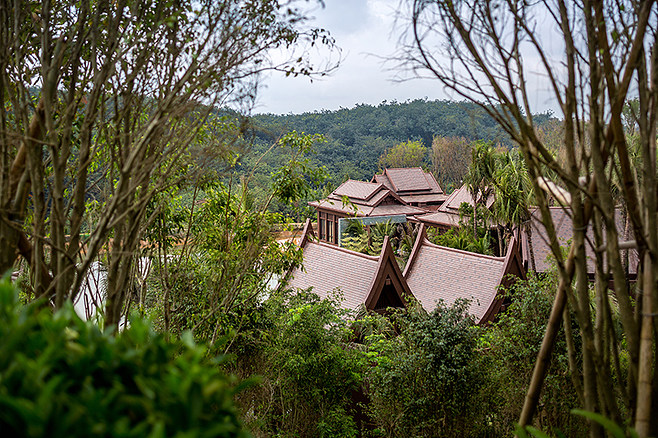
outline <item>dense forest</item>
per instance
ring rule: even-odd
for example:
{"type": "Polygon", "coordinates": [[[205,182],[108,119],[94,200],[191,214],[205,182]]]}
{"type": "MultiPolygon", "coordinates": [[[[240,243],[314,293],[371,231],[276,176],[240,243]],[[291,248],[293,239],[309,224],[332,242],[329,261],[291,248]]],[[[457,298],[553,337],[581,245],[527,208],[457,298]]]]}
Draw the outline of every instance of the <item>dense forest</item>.
{"type": "MultiPolygon", "coordinates": [[[[395,146],[408,141],[416,141],[423,149],[423,157],[419,164],[432,171],[447,192],[457,187],[466,170],[459,171],[455,168],[457,179],[449,177],[433,166],[434,155],[461,155],[464,159],[463,165],[470,161],[470,146],[477,141],[484,141],[510,149],[513,145],[509,137],[491,117],[478,105],[468,102],[415,100],[406,102],[383,102],[376,106],[363,104],[334,111],[320,111],[295,115],[256,114],[250,119],[247,137],[252,142],[246,149],[246,155],[240,158],[239,171],[247,174],[255,170],[253,191],[262,197],[273,173],[284,164],[289,157],[275,149],[261,157],[284,134],[291,131],[301,133],[322,135],[325,141],[316,142],[308,161],[311,165],[325,169],[324,183],[305,197],[305,201],[320,198],[348,179],[369,181],[383,166],[382,157],[395,146]],[[460,140],[452,150],[434,152],[433,147],[438,139],[460,140]]],[[[312,213],[303,207],[303,201],[298,210],[290,209],[275,202],[272,208],[287,213],[299,221],[312,213]]],[[[537,126],[542,126],[553,119],[550,113],[534,115],[537,126]]]]}
{"type": "MultiPolygon", "coordinates": [[[[323,134],[327,141],[317,146],[314,160],[327,168],[332,182],[339,183],[347,178],[369,180],[378,170],[380,156],[398,143],[410,140],[420,140],[425,147],[431,148],[434,137],[463,137],[470,141],[483,140],[512,147],[509,137],[491,117],[478,105],[468,102],[414,100],[406,102],[383,102],[376,106],[363,104],[334,111],[321,111],[296,115],[257,114],[253,117],[255,142],[261,148],[271,144],[284,133],[295,130],[309,134],[323,134]]],[[[538,125],[550,119],[550,114],[535,115],[538,125]]],[[[426,158],[426,164],[430,164],[430,154],[426,158]]]]}

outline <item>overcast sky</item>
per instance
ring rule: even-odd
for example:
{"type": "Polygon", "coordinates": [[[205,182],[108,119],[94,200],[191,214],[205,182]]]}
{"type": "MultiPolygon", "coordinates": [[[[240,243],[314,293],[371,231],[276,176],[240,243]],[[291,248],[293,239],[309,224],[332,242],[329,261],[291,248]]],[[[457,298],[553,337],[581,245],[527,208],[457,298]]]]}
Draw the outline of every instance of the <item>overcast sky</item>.
{"type": "MultiPolygon", "coordinates": [[[[311,81],[305,77],[285,77],[281,74],[272,74],[263,78],[255,112],[281,114],[350,108],[359,103],[364,103],[376,105],[384,101],[396,100],[400,102],[419,98],[438,99],[451,99],[452,95],[443,89],[437,80],[415,79],[403,82],[395,81],[396,71],[391,71],[393,65],[382,60],[394,52],[400,29],[395,29],[395,12],[400,0],[325,0],[326,8],[315,7],[310,14],[316,18],[310,23],[329,30],[342,50],[342,61],[338,69],[329,76],[311,81]]],[[[550,108],[541,78],[536,78],[530,85],[538,90],[533,105],[538,111],[550,108]]]]}

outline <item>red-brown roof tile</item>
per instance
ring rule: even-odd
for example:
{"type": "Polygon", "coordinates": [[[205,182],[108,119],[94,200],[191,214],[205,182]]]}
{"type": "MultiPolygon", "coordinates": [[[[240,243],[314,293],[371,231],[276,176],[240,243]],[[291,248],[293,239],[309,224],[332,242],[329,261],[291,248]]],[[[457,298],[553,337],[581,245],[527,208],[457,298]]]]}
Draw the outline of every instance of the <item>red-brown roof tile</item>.
{"type": "Polygon", "coordinates": [[[382,250],[379,256],[370,256],[314,240],[312,228],[308,220],[299,244],[303,249],[303,265],[293,270],[287,275],[288,287],[302,289],[312,288],[313,292],[322,298],[326,298],[332,291],[340,290],[343,296],[342,307],[346,309],[356,309],[364,305],[370,310],[375,310],[387,281],[391,281],[400,301],[404,306],[404,296],[411,296],[411,292],[395,260],[388,238],[385,239],[382,250]]]}
{"type": "Polygon", "coordinates": [[[382,183],[388,188],[394,191],[399,195],[408,194],[442,194],[444,193],[440,186],[432,174],[423,170],[421,167],[414,168],[386,168],[383,174],[373,176],[373,182],[382,183]]]}
{"type": "Polygon", "coordinates": [[[339,197],[346,196],[355,200],[367,201],[384,188],[382,184],[352,180],[348,180],[339,186],[333,193],[339,197]]]}
{"type": "MultiPolygon", "coordinates": [[[[528,269],[532,269],[530,254],[529,238],[531,239],[536,272],[547,272],[551,267],[552,253],[544,225],[543,226],[540,209],[536,208],[531,211],[530,232],[524,231],[521,236],[522,244],[522,257],[528,269]]],[[[573,223],[570,211],[560,206],[549,207],[549,208],[560,246],[568,247],[573,236],[573,223]]],[[[594,236],[590,225],[587,232],[585,242],[586,248],[588,274],[593,276],[595,272],[595,260],[593,244],[594,236]]],[[[637,250],[629,250],[629,274],[633,276],[637,275],[638,259],[637,250]]],[[[616,226],[621,240],[625,239],[623,235],[624,225],[621,210],[617,209],[616,214],[616,226]]]]}
{"type": "Polygon", "coordinates": [[[500,286],[507,283],[505,277],[509,272],[523,277],[521,262],[517,252],[515,243],[511,245],[506,257],[494,257],[435,245],[426,239],[424,230],[422,228],[403,274],[412,292],[426,311],[430,312],[435,309],[440,299],[449,307],[459,298],[471,301],[468,310],[478,324],[492,320],[501,304],[497,299],[500,286]]]}
{"type": "Polygon", "coordinates": [[[303,268],[298,268],[292,271],[289,287],[302,289],[313,288],[313,292],[322,298],[326,298],[335,289],[339,288],[343,294],[344,299],[342,306],[348,309],[355,309],[364,304],[369,292],[370,286],[378,265],[378,257],[369,256],[330,245],[317,242],[308,242],[304,247],[304,257],[303,268]]]}
{"type": "Polygon", "coordinates": [[[414,217],[417,221],[430,225],[435,226],[451,227],[455,227],[459,226],[459,221],[460,219],[459,214],[446,211],[440,211],[418,215],[414,217]]]}
{"type": "MultiPolygon", "coordinates": [[[[472,206],[474,205],[473,199],[466,185],[462,185],[459,189],[455,190],[445,201],[439,208],[439,211],[449,211],[456,212],[459,208],[462,203],[467,203],[472,206]]],[[[490,196],[486,203],[486,207],[489,208],[493,205],[494,200],[494,196],[490,196]]]]}

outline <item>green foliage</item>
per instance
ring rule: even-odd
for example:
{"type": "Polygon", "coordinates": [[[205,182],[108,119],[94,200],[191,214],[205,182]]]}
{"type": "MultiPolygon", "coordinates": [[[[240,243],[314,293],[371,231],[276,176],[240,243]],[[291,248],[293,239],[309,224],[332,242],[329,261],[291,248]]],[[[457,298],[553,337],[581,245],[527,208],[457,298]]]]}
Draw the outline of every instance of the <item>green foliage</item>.
{"type": "Polygon", "coordinates": [[[502,224],[519,225],[530,219],[529,207],[533,195],[532,187],[525,163],[517,151],[509,151],[498,156],[497,163],[493,178],[495,190],[495,200],[492,208],[495,216],[502,224]]]}
{"type": "Polygon", "coordinates": [[[241,400],[244,409],[252,413],[256,420],[250,425],[256,435],[287,437],[355,437],[357,431],[350,407],[351,394],[360,386],[363,358],[359,351],[346,347],[351,335],[348,325],[346,312],[339,309],[339,295],[321,300],[315,294],[301,291],[289,294],[273,295],[263,307],[269,324],[261,326],[256,337],[252,337],[259,353],[256,360],[255,350],[238,358],[238,364],[244,366],[248,362],[253,371],[263,376],[263,386],[250,391],[241,400]]]}
{"type": "Polygon", "coordinates": [[[436,229],[428,229],[428,237],[431,242],[442,246],[488,255],[492,254],[489,244],[489,237],[487,232],[481,237],[474,237],[472,226],[462,225],[451,229],[445,232],[441,232],[436,229]]]}
{"type": "MultiPolygon", "coordinates": [[[[483,387],[483,399],[488,401],[489,406],[482,408],[487,413],[484,421],[491,425],[491,429],[494,436],[510,435],[513,431],[512,426],[516,421],[523,405],[527,388],[531,378],[535,360],[540,348],[553,301],[553,296],[556,285],[556,276],[553,274],[540,278],[532,276],[526,282],[516,282],[508,293],[509,306],[505,312],[499,315],[498,320],[493,326],[484,331],[478,341],[482,354],[479,366],[483,373],[488,376],[487,385],[483,387]]],[[[583,422],[567,413],[579,403],[578,402],[569,377],[569,368],[565,342],[561,336],[561,341],[556,345],[551,364],[544,386],[536,418],[540,419],[540,427],[560,428],[569,437],[583,436],[587,433],[583,422]]]]}
{"type": "Polygon", "coordinates": [[[0,401],[0,429],[5,435],[33,437],[145,437],[191,437],[244,436],[232,397],[241,389],[235,379],[218,371],[216,363],[207,363],[205,348],[194,344],[190,336],[185,335],[182,342],[170,342],[154,332],[148,323],[136,318],[132,319],[130,327],[115,336],[79,319],[69,304],[54,314],[38,305],[18,306],[16,289],[5,279],[0,284],[0,401]]]}
{"type": "Polygon", "coordinates": [[[434,227],[430,227],[427,232],[428,239],[433,243],[443,246],[487,255],[493,255],[490,245],[490,239],[489,230],[484,219],[490,213],[483,205],[478,208],[479,213],[477,216],[473,215],[473,209],[470,204],[462,203],[459,210],[460,214],[460,222],[458,227],[451,228],[447,232],[434,227]],[[471,225],[477,218],[478,227],[471,225]],[[477,236],[475,233],[475,227],[477,230],[477,236]]]}
{"type": "Polygon", "coordinates": [[[421,167],[425,162],[427,155],[428,149],[423,145],[422,141],[409,141],[398,144],[391,149],[386,151],[380,158],[379,163],[380,168],[391,167],[396,168],[421,167]]]}
{"type": "Polygon", "coordinates": [[[385,436],[452,436],[465,435],[473,426],[471,420],[479,410],[475,403],[479,381],[475,349],[478,329],[473,325],[472,318],[467,315],[467,303],[462,301],[449,308],[441,304],[429,316],[422,311],[396,314],[394,321],[400,332],[398,336],[389,337],[383,334],[373,334],[366,337],[368,356],[372,363],[365,373],[370,400],[369,411],[379,433],[385,436]]]}
{"type": "MultiPolygon", "coordinates": [[[[605,429],[612,438],[638,438],[639,436],[636,430],[632,428],[628,428],[626,431],[616,423],[608,418],[600,414],[579,409],[572,409],[571,413],[585,418],[597,423],[605,429]]],[[[532,437],[539,438],[550,438],[549,435],[534,427],[530,426],[523,428],[517,425],[515,429],[515,435],[519,438],[529,438],[528,432],[532,437]]],[[[564,437],[564,433],[558,432],[558,437],[564,437]]]]}
{"type": "MultiPolygon", "coordinates": [[[[237,194],[232,192],[230,187],[221,185],[205,190],[205,202],[194,214],[192,232],[195,250],[178,256],[166,265],[168,284],[158,286],[161,306],[156,311],[164,318],[170,318],[166,327],[175,333],[180,333],[185,330],[193,330],[196,339],[213,343],[225,335],[234,335],[245,314],[249,313],[268,290],[268,283],[281,276],[293,266],[301,262],[301,250],[292,242],[277,242],[272,231],[275,226],[285,222],[281,214],[255,208],[253,198],[244,184],[237,194]],[[172,307],[171,311],[167,312],[167,306],[172,307]]],[[[163,265],[158,267],[160,276],[164,276],[163,265]]]]}
{"type": "Polygon", "coordinates": [[[379,255],[382,249],[384,239],[388,236],[391,241],[392,246],[395,247],[398,239],[395,237],[398,232],[397,224],[391,223],[390,220],[383,223],[379,223],[367,226],[363,226],[359,220],[352,220],[346,228],[340,243],[346,248],[355,251],[371,255],[379,255]]]}
{"type": "Polygon", "coordinates": [[[309,195],[314,186],[319,186],[327,176],[323,167],[317,167],[312,164],[308,155],[314,152],[314,145],[325,141],[323,136],[318,134],[313,135],[299,134],[294,130],[281,138],[279,144],[289,155],[286,163],[272,174],[272,192],[277,199],[286,204],[290,204],[309,195]]]}

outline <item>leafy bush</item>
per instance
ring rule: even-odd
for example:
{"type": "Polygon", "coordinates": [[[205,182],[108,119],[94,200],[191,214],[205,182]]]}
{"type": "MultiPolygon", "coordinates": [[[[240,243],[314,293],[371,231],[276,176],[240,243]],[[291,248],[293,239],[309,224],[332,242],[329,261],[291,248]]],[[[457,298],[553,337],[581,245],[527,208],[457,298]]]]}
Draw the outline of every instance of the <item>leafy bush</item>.
{"type": "Polygon", "coordinates": [[[476,364],[475,352],[477,328],[473,324],[472,318],[467,315],[467,303],[462,301],[450,308],[440,305],[429,316],[421,311],[397,314],[394,318],[400,332],[398,336],[391,337],[375,334],[366,337],[373,366],[368,369],[366,378],[370,403],[369,409],[373,421],[378,428],[376,432],[386,436],[462,436],[471,426],[471,420],[478,410],[475,404],[479,380],[476,364]]]}
{"type": "Polygon", "coordinates": [[[251,349],[248,357],[237,357],[238,366],[262,376],[262,385],[251,389],[241,396],[239,401],[250,422],[251,431],[258,436],[297,437],[349,437],[357,435],[357,425],[353,413],[352,394],[361,386],[363,359],[362,352],[350,347],[351,331],[344,311],[340,310],[337,298],[321,299],[316,294],[300,291],[291,295],[272,296],[264,306],[264,314],[260,322],[252,327],[259,331],[259,336],[244,336],[235,342],[258,341],[258,345],[251,349]],[[255,352],[261,352],[258,359],[253,358],[255,352]]]}
{"type": "MultiPolygon", "coordinates": [[[[556,278],[550,275],[539,278],[532,276],[526,281],[516,283],[508,293],[511,299],[511,303],[506,312],[500,315],[498,322],[484,331],[478,342],[482,354],[480,358],[480,368],[488,377],[488,387],[482,386],[483,398],[490,403],[490,407],[484,409],[487,413],[486,422],[491,425],[494,435],[501,436],[510,435],[521,411],[537,355],[541,345],[553,301],[556,278]]],[[[579,405],[572,386],[564,337],[560,336],[556,346],[543,389],[536,417],[538,426],[543,429],[550,428],[554,429],[558,428],[569,437],[586,436],[587,429],[581,418],[569,415],[569,411],[579,405]]],[[[577,330],[574,326],[573,330],[577,351],[581,348],[577,330]]]]}
{"type": "Polygon", "coordinates": [[[170,342],[154,332],[148,323],[134,317],[129,328],[115,336],[79,319],[70,305],[54,313],[35,304],[18,306],[16,289],[6,279],[0,282],[0,419],[0,429],[5,436],[48,437],[166,437],[233,437],[244,436],[232,397],[241,389],[235,378],[219,373],[215,364],[205,363],[206,349],[195,345],[189,335],[183,336],[182,342],[170,342]]]}

